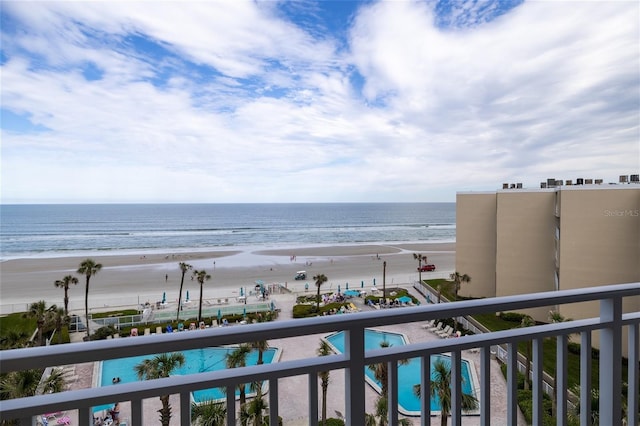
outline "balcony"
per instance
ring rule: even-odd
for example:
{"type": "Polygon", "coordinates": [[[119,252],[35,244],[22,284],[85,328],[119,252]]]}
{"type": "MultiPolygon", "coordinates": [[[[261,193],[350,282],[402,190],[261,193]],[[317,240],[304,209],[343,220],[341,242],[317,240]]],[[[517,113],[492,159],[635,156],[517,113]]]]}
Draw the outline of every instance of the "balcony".
{"type": "MultiPolygon", "coordinates": [[[[308,425],[318,425],[318,372],[344,369],[345,419],[347,425],[360,426],[365,425],[365,365],[387,362],[389,367],[389,406],[397,406],[398,381],[396,373],[399,360],[418,357],[427,366],[432,354],[451,352],[452,390],[452,425],[462,425],[460,373],[462,351],[471,349],[480,351],[479,376],[479,423],[490,425],[492,404],[506,404],[506,424],[517,425],[516,383],[518,367],[517,344],[521,341],[533,341],[532,377],[533,403],[533,424],[539,424],[542,417],[542,398],[544,387],[542,364],[543,338],[557,338],[557,425],[567,424],[567,340],[569,335],[580,335],[581,351],[580,407],[591,407],[591,336],[596,331],[600,339],[599,415],[601,424],[638,424],[640,359],[640,312],[622,314],[623,299],[640,295],[640,282],[583,289],[523,295],[366,312],[355,314],[256,324],[242,327],[226,327],[190,332],[157,335],[152,338],[129,338],[5,351],[0,353],[0,372],[88,362],[266,340],[345,331],[345,350],[343,354],[300,359],[240,368],[44,395],[0,402],[1,419],[19,419],[22,425],[35,424],[35,417],[46,412],[78,410],[80,424],[92,424],[92,407],[119,401],[129,401],[131,405],[130,425],[154,424],[158,418],[143,418],[143,400],[169,394],[176,395],[179,401],[174,410],[173,420],[184,426],[190,425],[191,391],[211,388],[226,387],[227,424],[236,424],[235,386],[264,379],[269,385],[268,399],[270,424],[277,424],[279,404],[278,380],[298,375],[308,382],[306,399],[308,425]],[[600,316],[593,318],[439,340],[420,342],[369,351],[364,351],[364,330],[368,328],[490,313],[581,302],[600,301],[600,316]],[[499,348],[507,368],[507,401],[491,401],[490,359],[496,354],[491,348],[499,348]],[[628,335],[629,377],[622,377],[621,363],[623,331],[628,335]],[[621,420],[623,380],[628,383],[627,419],[621,420]]],[[[423,426],[429,424],[431,416],[428,392],[423,391],[420,421],[423,426]]],[[[590,411],[586,409],[580,412],[581,425],[591,425],[590,411]]],[[[398,410],[389,410],[388,425],[398,425],[398,410]]],[[[420,378],[423,390],[430,389],[429,374],[420,378]]]]}

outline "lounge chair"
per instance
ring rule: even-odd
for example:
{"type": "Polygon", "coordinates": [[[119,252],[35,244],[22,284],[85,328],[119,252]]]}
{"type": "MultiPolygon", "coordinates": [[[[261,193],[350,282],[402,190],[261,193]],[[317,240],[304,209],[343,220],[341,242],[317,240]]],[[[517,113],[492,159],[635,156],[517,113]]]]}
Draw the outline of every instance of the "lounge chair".
{"type": "Polygon", "coordinates": [[[130,336],[133,337],[138,336],[138,329],[136,328],[132,328],[130,332],[130,336]]]}
{"type": "Polygon", "coordinates": [[[163,327],[159,326],[157,327],[156,328],[156,334],[161,334],[163,333],[162,328],[163,327]]]}
{"type": "Polygon", "coordinates": [[[436,320],[430,320],[421,327],[424,329],[429,329],[434,326],[435,321],[436,320]]]}
{"type": "Polygon", "coordinates": [[[167,333],[172,333],[173,331],[173,329],[171,325],[167,325],[166,328],[167,333]]]}
{"type": "Polygon", "coordinates": [[[441,331],[436,332],[437,335],[442,338],[448,338],[453,333],[453,329],[451,326],[447,326],[441,331]]]}
{"type": "Polygon", "coordinates": [[[430,328],[429,327],[429,331],[436,333],[437,331],[441,331],[443,328],[445,323],[439,322],[436,324],[437,325],[430,328]]]}
{"type": "Polygon", "coordinates": [[[179,332],[184,331],[184,325],[183,323],[179,323],[178,326],[178,330],[179,332]]]}
{"type": "Polygon", "coordinates": [[[145,328],[144,333],[145,337],[146,336],[151,334],[151,332],[150,328],[145,328]]]}

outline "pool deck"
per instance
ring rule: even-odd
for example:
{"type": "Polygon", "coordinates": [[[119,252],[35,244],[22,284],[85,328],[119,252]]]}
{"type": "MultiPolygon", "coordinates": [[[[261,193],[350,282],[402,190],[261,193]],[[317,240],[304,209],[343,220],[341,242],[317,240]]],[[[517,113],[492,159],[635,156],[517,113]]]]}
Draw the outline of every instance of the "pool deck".
{"type": "MultiPolygon", "coordinates": [[[[279,380],[279,413],[285,426],[299,426],[308,425],[307,415],[308,409],[307,396],[307,375],[285,378],[279,380]]],[[[309,335],[294,338],[269,340],[270,346],[277,347],[282,351],[281,361],[317,356],[316,351],[323,335],[309,335]]],[[[501,373],[497,361],[491,360],[491,425],[507,425],[506,401],[507,393],[506,382],[501,373]]],[[[344,371],[331,371],[327,400],[327,417],[337,417],[336,412],[345,413],[344,382],[344,371]]],[[[439,340],[438,336],[424,329],[420,323],[409,323],[398,326],[377,327],[377,329],[403,333],[412,342],[439,340]]],[[[78,378],[71,386],[72,390],[91,387],[93,383],[93,363],[76,365],[75,370],[78,378]]],[[[275,294],[271,296],[280,310],[279,320],[292,319],[292,310],[296,296],[292,294],[275,294]]],[[[146,400],[143,406],[144,416],[148,421],[157,419],[160,402],[157,398],[146,400]]],[[[365,386],[366,408],[367,412],[374,413],[374,403],[378,395],[370,386],[365,386]]],[[[178,425],[179,402],[177,394],[170,398],[173,414],[171,425],[178,425]]],[[[463,416],[462,424],[466,426],[480,425],[480,416],[463,416]]],[[[130,404],[125,402],[120,404],[120,419],[128,420],[130,416],[130,404]]],[[[478,369],[480,358],[480,354],[464,351],[463,357],[470,360],[478,369]]],[[[363,305],[362,299],[354,298],[352,300],[359,309],[366,310],[373,309],[363,305]]],[[[77,412],[68,412],[73,424],[78,424],[77,412]]],[[[431,425],[440,425],[440,419],[438,414],[431,417],[431,425]]],[[[420,417],[409,417],[415,426],[420,424],[420,417]]],[[[518,424],[525,424],[524,417],[519,413],[518,424]]]]}

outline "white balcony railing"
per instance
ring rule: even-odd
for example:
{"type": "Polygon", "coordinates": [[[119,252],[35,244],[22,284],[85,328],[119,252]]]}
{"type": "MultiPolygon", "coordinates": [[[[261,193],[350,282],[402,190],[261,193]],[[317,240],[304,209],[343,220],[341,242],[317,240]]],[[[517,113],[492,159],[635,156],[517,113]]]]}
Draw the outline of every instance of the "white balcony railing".
{"type": "MultiPolygon", "coordinates": [[[[567,423],[567,339],[570,334],[581,334],[581,408],[581,425],[590,425],[591,369],[591,334],[598,330],[600,338],[599,416],[601,424],[622,424],[622,381],[628,382],[627,425],[638,425],[640,352],[639,343],[640,312],[622,314],[623,298],[640,295],[640,282],[592,288],[494,298],[361,313],[255,324],[251,326],[208,329],[195,333],[162,334],[150,339],[118,339],[4,351],[0,352],[0,372],[79,363],[265,340],[284,338],[345,330],[345,353],[205,373],[43,395],[0,402],[0,418],[19,419],[22,425],[31,425],[38,414],[62,410],[78,410],[81,424],[92,424],[91,407],[118,401],[131,401],[131,425],[151,424],[155,419],[143,419],[142,400],[167,394],[180,395],[180,425],[190,425],[190,392],[203,389],[227,387],[227,424],[236,424],[235,389],[239,384],[265,380],[269,382],[269,420],[272,425],[278,424],[278,380],[289,376],[308,376],[308,425],[318,425],[318,399],[317,372],[345,369],[346,424],[354,426],[365,425],[365,365],[383,362],[389,363],[389,406],[397,406],[397,380],[394,376],[399,359],[420,358],[425,366],[432,354],[451,352],[452,358],[453,390],[452,425],[460,425],[462,421],[460,378],[461,350],[480,348],[479,384],[481,425],[489,425],[491,406],[490,356],[492,345],[507,345],[507,424],[517,424],[516,384],[517,380],[517,342],[533,340],[533,424],[540,424],[542,416],[542,340],[555,335],[557,341],[557,425],[567,423]],[[364,352],[364,328],[471,315],[581,302],[600,301],[600,316],[594,318],[467,336],[461,338],[422,342],[364,352]],[[628,331],[628,377],[622,378],[621,362],[622,334],[626,327],[628,331]]],[[[428,424],[430,416],[429,391],[429,374],[422,374],[421,383],[422,389],[421,414],[422,424],[428,424]]],[[[398,410],[389,410],[389,425],[398,424],[398,410]]]]}

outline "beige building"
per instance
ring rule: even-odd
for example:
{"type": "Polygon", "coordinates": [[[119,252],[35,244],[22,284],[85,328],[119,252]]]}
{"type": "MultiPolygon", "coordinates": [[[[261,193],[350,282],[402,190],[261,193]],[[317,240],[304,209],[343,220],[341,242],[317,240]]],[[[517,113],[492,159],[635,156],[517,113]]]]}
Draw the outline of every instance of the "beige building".
{"type": "MultiPolygon", "coordinates": [[[[637,182],[637,175],[632,175],[632,183],[610,184],[583,184],[583,179],[576,185],[550,179],[538,189],[522,189],[521,185],[504,184],[503,189],[493,192],[462,192],[457,194],[456,241],[456,270],[472,277],[471,283],[461,287],[461,295],[477,297],[489,297],[589,287],[640,281],[640,186],[637,182]]],[[[563,317],[577,319],[598,316],[599,304],[562,305],[559,310],[563,317]]],[[[626,299],[623,308],[626,313],[640,311],[640,296],[626,299]]],[[[554,306],[527,311],[538,321],[547,321],[549,312],[554,306]]],[[[597,347],[597,336],[593,338],[597,347]]]]}

